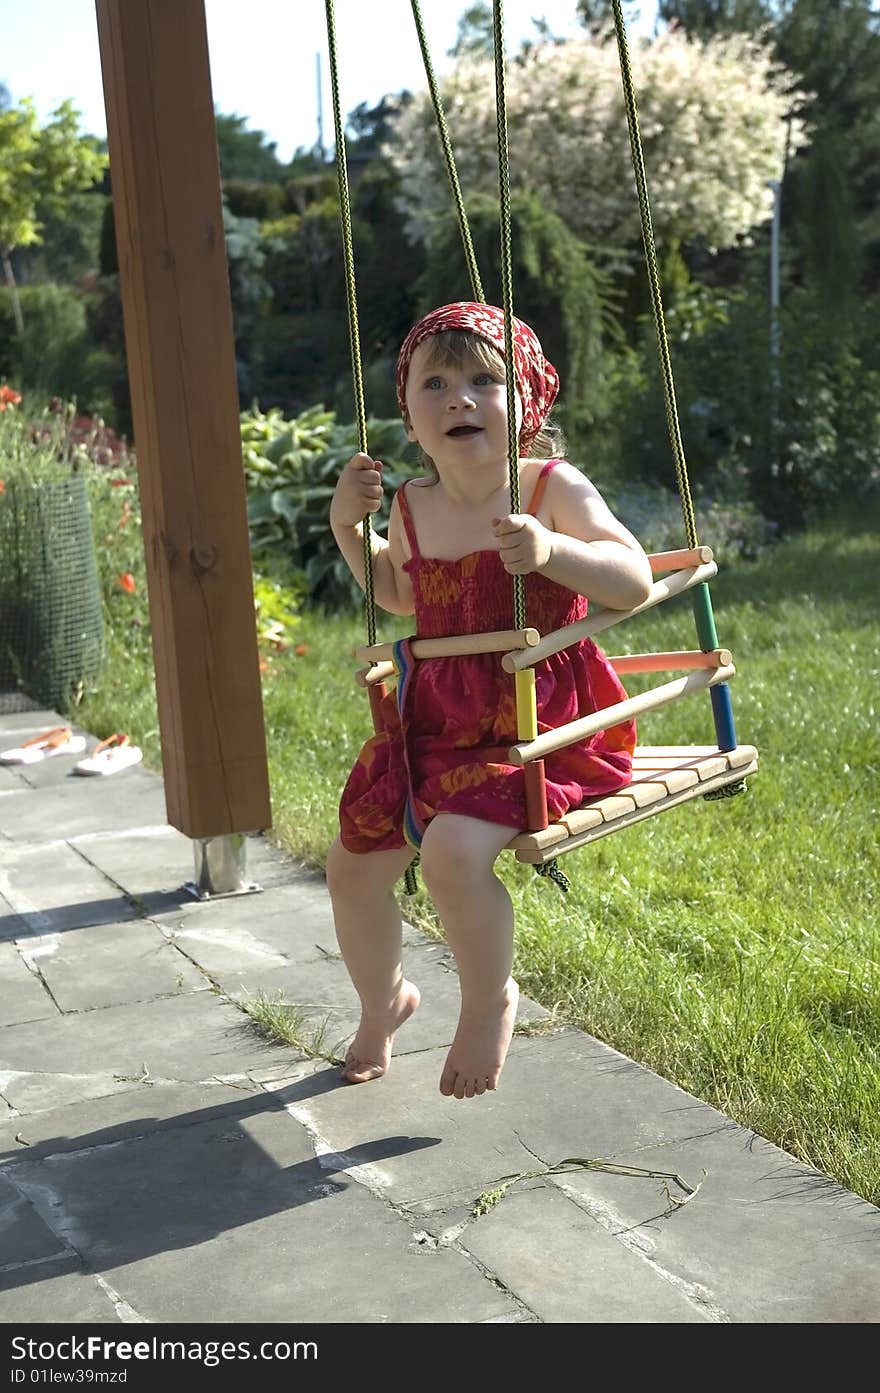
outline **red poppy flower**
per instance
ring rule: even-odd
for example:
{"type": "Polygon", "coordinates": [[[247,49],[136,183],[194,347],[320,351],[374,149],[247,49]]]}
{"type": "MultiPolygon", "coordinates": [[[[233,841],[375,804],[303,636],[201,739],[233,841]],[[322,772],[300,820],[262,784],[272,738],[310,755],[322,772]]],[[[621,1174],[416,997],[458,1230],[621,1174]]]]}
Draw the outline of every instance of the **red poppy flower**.
{"type": "Polygon", "coordinates": [[[305,644],[300,644],[295,647],[294,651],[296,656],[302,657],[308,655],[308,646],[305,644]]]}
{"type": "Polygon", "coordinates": [[[21,394],[16,391],[12,388],[4,384],[0,386],[0,411],[6,410],[7,405],[16,405],[20,403],[22,399],[21,394]]]}
{"type": "Polygon", "coordinates": [[[131,572],[127,572],[121,574],[117,579],[117,585],[129,594],[134,594],[137,588],[135,578],[131,572]]]}

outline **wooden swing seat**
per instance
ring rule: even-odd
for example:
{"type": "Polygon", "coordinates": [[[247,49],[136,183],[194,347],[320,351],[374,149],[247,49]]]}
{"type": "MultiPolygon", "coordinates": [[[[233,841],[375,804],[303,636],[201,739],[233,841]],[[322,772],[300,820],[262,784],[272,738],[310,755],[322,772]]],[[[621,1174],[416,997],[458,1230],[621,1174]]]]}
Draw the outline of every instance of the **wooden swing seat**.
{"type": "Polygon", "coordinates": [[[508,845],[520,862],[539,865],[604,836],[678,805],[737,782],[757,770],[757,750],[751,745],[740,745],[728,752],[712,746],[639,746],[634,753],[632,782],[618,793],[591,800],[543,830],[518,834],[508,845]]]}
{"type": "MultiPolygon", "coordinates": [[[[632,782],[617,793],[590,800],[555,823],[540,830],[519,833],[506,845],[523,864],[542,865],[604,836],[696,798],[740,783],[758,768],[757,750],[751,745],[739,745],[728,751],[709,745],[686,746],[638,746],[634,754],[632,782]]],[[[416,659],[508,650],[501,662],[504,670],[515,674],[580,639],[590,637],[712,578],[717,570],[710,547],[651,554],[648,559],[657,579],[647,599],[633,611],[595,610],[590,617],[541,637],[532,629],[412,641],[412,652],[416,659]]],[[[728,649],[621,655],[608,659],[618,673],[678,670],[687,674],[554,731],[549,731],[511,747],[508,756],[513,763],[525,765],[618,721],[642,716],[681,697],[728,681],[735,671],[728,649]]],[[[358,648],[357,657],[369,665],[356,675],[360,685],[378,690],[378,684],[396,673],[391,643],[358,648]]]]}

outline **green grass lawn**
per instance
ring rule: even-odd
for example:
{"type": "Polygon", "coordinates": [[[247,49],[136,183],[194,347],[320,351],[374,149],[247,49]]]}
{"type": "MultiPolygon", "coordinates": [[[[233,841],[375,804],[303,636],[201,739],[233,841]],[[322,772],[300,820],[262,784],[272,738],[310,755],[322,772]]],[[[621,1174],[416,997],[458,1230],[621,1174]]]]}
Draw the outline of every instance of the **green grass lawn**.
{"type": "MultiPolygon", "coordinates": [[[[874,515],[851,528],[827,524],[730,570],[712,586],[720,641],[732,649],[739,672],[731,687],[740,742],[758,745],[761,763],[747,795],[718,802],[697,801],[576,852],[563,864],[573,883],[568,896],[507,857],[502,872],[517,906],[517,976],[530,996],[876,1203],[880,1201],[880,1010],[877,917],[877,777],[880,760],[875,712],[880,643],[876,598],[880,537],[874,515]]],[[[353,684],[351,649],[364,639],[358,619],[306,614],[294,635],[307,654],[282,657],[266,684],[265,703],[276,837],[297,856],[319,865],[335,833],[338,793],[369,726],[366,696],[353,684]]],[[[146,662],[132,662],[119,644],[101,691],[88,695],[77,717],[98,734],[126,728],[144,744],[148,763],[158,768],[158,733],[146,662]]],[[[696,646],[686,596],[604,636],[608,652],[696,646]]],[[[641,720],[642,743],[712,743],[709,697],[698,695],[641,720]]],[[[433,929],[430,904],[423,893],[405,903],[408,916],[433,929]]],[[[402,632],[390,619],[383,636],[402,632]]]]}

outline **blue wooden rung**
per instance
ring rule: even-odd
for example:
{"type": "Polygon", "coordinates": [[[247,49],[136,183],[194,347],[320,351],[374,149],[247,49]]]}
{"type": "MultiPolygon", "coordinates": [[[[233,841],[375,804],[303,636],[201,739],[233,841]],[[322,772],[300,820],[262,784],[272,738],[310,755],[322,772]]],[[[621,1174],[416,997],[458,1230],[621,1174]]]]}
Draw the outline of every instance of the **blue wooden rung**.
{"type": "Polygon", "coordinates": [[[722,751],[729,751],[737,748],[737,739],[732,708],[729,685],[725,682],[711,688],[710,693],[718,748],[722,751]]]}

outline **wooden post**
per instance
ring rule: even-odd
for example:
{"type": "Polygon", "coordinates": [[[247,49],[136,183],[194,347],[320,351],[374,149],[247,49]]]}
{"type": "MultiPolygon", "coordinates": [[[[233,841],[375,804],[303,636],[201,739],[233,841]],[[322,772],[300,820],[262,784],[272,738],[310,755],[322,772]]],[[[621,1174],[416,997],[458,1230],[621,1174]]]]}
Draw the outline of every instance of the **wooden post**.
{"type": "Polygon", "coordinates": [[[271,819],[242,463],[233,334],[203,0],[96,0],[106,108],[115,222],[139,477],[168,820],[192,839],[265,828],[271,819]]]}

